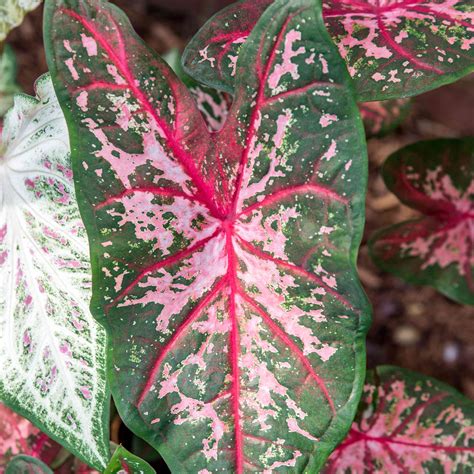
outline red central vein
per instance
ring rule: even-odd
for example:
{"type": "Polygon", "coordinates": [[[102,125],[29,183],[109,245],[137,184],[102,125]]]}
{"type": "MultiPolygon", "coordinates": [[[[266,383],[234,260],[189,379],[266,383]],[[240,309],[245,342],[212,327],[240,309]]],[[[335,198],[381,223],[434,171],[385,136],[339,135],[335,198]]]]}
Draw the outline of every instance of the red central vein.
{"type": "Polygon", "coordinates": [[[201,240],[192,246],[158,262],[146,268],[125,288],[121,291],[113,301],[106,306],[105,311],[108,312],[111,307],[115,305],[132,291],[144,277],[158,270],[172,265],[182,260],[196,251],[202,248],[211,240],[221,233],[221,229],[217,229],[211,236],[201,240]]]}
{"type": "Polygon", "coordinates": [[[277,202],[286,197],[290,197],[296,194],[311,193],[319,195],[325,198],[332,199],[347,205],[349,201],[332,190],[321,185],[313,184],[304,184],[285,188],[265,197],[263,200],[252,205],[241,211],[240,215],[245,215],[250,213],[259,208],[267,206],[277,202]]]}
{"type": "Polygon", "coordinates": [[[251,253],[265,260],[272,261],[278,266],[285,268],[292,272],[293,272],[300,276],[310,280],[316,283],[323,288],[340,302],[350,309],[353,309],[352,305],[347,300],[328,285],[319,277],[315,274],[305,270],[302,268],[284,260],[278,259],[256,247],[239,236],[237,237],[242,246],[251,253]]]}
{"type": "Polygon", "coordinates": [[[232,216],[236,215],[240,192],[243,185],[243,181],[245,173],[245,169],[247,165],[253,140],[255,136],[257,129],[258,116],[265,100],[265,90],[272,66],[276,58],[277,50],[283,39],[288,25],[298,13],[295,13],[286,19],[272,47],[267,64],[266,64],[264,73],[259,84],[257,95],[256,102],[251,114],[250,123],[245,142],[245,146],[242,155],[239,166],[235,192],[234,194],[233,203],[232,216]]]}
{"type": "Polygon", "coordinates": [[[336,413],[334,403],[324,382],[315,371],[307,358],[300,349],[281,328],[260,306],[256,301],[247,295],[244,291],[239,289],[239,294],[249,305],[253,307],[266,323],[274,335],[275,335],[285,343],[296,356],[310,375],[315,381],[324,395],[330,407],[334,416],[336,413]]]}
{"type": "Polygon", "coordinates": [[[226,241],[226,248],[228,259],[228,271],[227,276],[230,292],[229,311],[231,322],[231,329],[229,337],[229,356],[232,373],[232,409],[234,420],[236,474],[242,474],[244,467],[244,462],[243,441],[240,411],[240,370],[239,366],[240,344],[239,329],[236,308],[236,297],[238,293],[237,272],[237,260],[232,240],[234,229],[230,222],[225,225],[226,241]]]}
{"type": "Polygon", "coordinates": [[[155,121],[162,131],[166,138],[167,143],[171,149],[186,173],[194,183],[210,211],[216,217],[222,217],[222,212],[216,205],[214,201],[213,191],[207,184],[196,167],[192,157],[183,149],[181,144],[176,138],[174,133],[165,121],[160,117],[143,92],[136,84],[136,80],[132,74],[126,62],[121,58],[117,54],[112,47],[102,35],[90,22],[74,11],[66,9],[61,9],[63,13],[78,21],[93,37],[107,53],[113,63],[124,78],[130,89],[141,104],[143,108],[155,121]]]}
{"type": "Polygon", "coordinates": [[[189,327],[197,318],[201,316],[204,309],[216,299],[227,283],[226,279],[222,278],[206,296],[199,303],[189,314],[187,318],[183,321],[175,331],[173,335],[161,349],[158,357],[154,363],[146,384],[139,395],[137,403],[137,407],[141,406],[145,400],[156,380],[158,374],[161,369],[164,360],[177,342],[183,335],[189,327]]]}

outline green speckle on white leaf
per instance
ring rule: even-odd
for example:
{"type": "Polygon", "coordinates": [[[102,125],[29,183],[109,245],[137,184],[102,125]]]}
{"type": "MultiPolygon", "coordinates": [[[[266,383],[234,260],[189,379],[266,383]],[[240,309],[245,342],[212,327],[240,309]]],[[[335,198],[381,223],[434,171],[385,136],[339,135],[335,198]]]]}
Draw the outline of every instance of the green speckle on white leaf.
{"type": "Polygon", "coordinates": [[[90,315],[91,277],[87,239],[78,210],[70,165],[70,150],[67,127],[49,76],[45,75],[36,82],[36,98],[21,94],[15,96],[13,108],[6,114],[0,147],[0,400],[25,417],[86,462],[98,469],[104,468],[108,459],[108,392],[105,374],[105,333],[90,315]]]}

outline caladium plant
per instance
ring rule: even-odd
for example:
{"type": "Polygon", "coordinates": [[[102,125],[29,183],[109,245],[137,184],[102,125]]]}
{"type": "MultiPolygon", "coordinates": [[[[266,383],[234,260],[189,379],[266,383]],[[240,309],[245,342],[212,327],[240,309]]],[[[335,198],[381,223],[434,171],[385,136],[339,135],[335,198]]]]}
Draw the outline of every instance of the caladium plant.
{"type": "Polygon", "coordinates": [[[448,474],[470,472],[474,469],[474,403],[466,398],[450,387],[434,379],[398,367],[382,366],[369,373],[364,390],[359,413],[345,441],[341,443],[332,455],[322,472],[326,474],[371,473],[375,472],[392,473],[443,473],[448,474]]]}
{"type": "Polygon", "coordinates": [[[91,291],[91,278],[87,238],[81,221],[73,187],[68,136],[65,119],[56,98],[50,77],[46,75],[39,79],[36,85],[37,98],[17,94],[14,106],[6,116],[0,146],[0,368],[0,400],[33,422],[45,432],[97,469],[104,467],[108,459],[108,392],[105,373],[105,332],[92,317],[88,308],[91,291]]]}
{"type": "Polygon", "coordinates": [[[0,404],[0,472],[3,472],[7,464],[17,455],[22,454],[34,456],[49,463],[53,460],[61,447],[54,442],[45,435],[37,428],[27,420],[12,411],[4,405],[0,404]]]}
{"type": "Polygon", "coordinates": [[[109,376],[120,415],[131,429],[158,449],[174,472],[201,472],[291,469],[297,472],[319,468],[350,426],[364,379],[364,339],[370,316],[354,267],[363,224],[367,162],[363,131],[346,69],[324,27],[316,0],[279,0],[264,14],[239,53],[234,100],[221,132],[209,132],[192,96],[165,63],[137,37],[123,13],[107,2],[96,0],[47,0],[45,8],[45,41],[49,66],[69,127],[78,199],[91,243],[94,278],[93,312],[109,333],[109,376]]]}
{"type": "Polygon", "coordinates": [[[386,162],[383,169],[383,175],[388,188],[398,196],[403,203],[421,212],[424,216],[380,230],[373,238],[370,245],[372,255],[376,263],[383,269],[391,272],[413,283],[431,285],[449,297],[466,304],[474,304],[474,138],[446,139],[421,142],[406,147],[393,154],[386,162]]]}
{"type": "MultiPolygon", "coordinates": [[[[460,77],[474,71],[474,12],[470,1],[462,0],[378,1],[329,0],[324,2],[323,12],[327,28],[348,66],[360,102],[412,96],[454,81],[460,77]]],[[[231,5],[214,16],[198,33],[188,46],[183,57],[184,69],[196,79],[216,88],[232,93],[239,51],[260,16],[273,0],[242,0],[231,5]]]]}
{"type": "MultiPolygon", "coordinates": [[[[16,72],[17,74],[16,58],[12,48],[5,44],[3,51],[0,54],[0,118],[4,116],[7,111],[13,104],[13,100],[14,94],[18,93],[20,89],[16,82],[16,72]]],[[[0,127],[1,129],[1,122],[0,127]]]]}
{"type": "Polygon", "coordinates": [[[2,0],[0,7],[0,43],[4,40],[9,32],[14,28],[21,24],[25,15],[40,5],[41,0],[2,0]]]}

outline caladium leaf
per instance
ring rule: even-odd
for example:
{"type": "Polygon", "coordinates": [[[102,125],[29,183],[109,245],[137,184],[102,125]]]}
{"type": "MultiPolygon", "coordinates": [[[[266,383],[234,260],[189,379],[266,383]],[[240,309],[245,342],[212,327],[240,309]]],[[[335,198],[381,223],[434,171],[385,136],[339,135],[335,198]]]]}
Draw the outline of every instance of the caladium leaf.
{"type": "Polygon", "coordinates": [[[204,86],[185,73],[181,63],[181,56],[178,49],[174,49],[163,57],[183,83],[186,85],[196,100],[197,106],[204,118],[210,131],[220,131],[222,128],[227,118],[231,102],[230,96],[212,88],[204,86]]]}
{"type": "Polygon", "coordinates": [[[369,373],[361,402],[360,413],[353,425],[346,440],[334,451],[323,470],[323,474],[374,473],[442,473],[449,474],[471,472],[474,468],[474,403],[463,396],[451,387],[431,378],[398,367],[382,366],[369,373]]]}
{"type": "Polygon", "coordinates": [[[13,104],[13,96],[21,90],[16,83],[16,58],[12,48],[7,45],[6,44],[1,54],[0,52],[0,118],[4,116],[7,111],[13,104]]]}
{"type": "Polygon", "coordinates": [[[391,99],[393,100],[368,102],[359,104],[359,108],[363,121],[367,137],[381,136],[386,134],[395,129],[405,118],[409,112],[411,103],[409,99],[391,99]]]}
{"type": "Polygon", "coordinates": [[[18,26],[22,23],[24,17],[28,12],[33,10],[41,4],[41,0],[2,0],[0,7],[0,43],[4,40],[9,32],[14,28],[18,26]]]}
{"type": "Polygon", "coordinates": [[[471,0],[412,0],[395,1],[365,0],[361,1],[343,0],[326,0],[325,5],[325,21],[330,32],[349,68],[350,73],[354,80],[359,99],[363,101],[370,101],[413,96],[454,81],[474,70],[474,12],[471,0]]]}
{"type": "Polygon", "coordinates": [[[448,297],[465,304],[474,304],[474,139],[446,139],[422,142],[403,148],[391,156],[384,165],[383,173],[386,184],[405,204],[421,212],[424,216],[418,219],[408,221],[383,229],[374,235],[370,243],[371,254],[377,264],[383,269],[413,283],[433,286],[448,297]]]}
{"type": "Polygon", "coordinates": [[[156,472],[148,463],[124,449],[121,445],[116,450],[103,474],[121,474],[125,473],[130,474],[155,474],[156,472]]]}
{"type": "Polygon", "coordinates": [[[12,460],[8,465],[5,474],[53,474],[53,471],[44,463],[40,460],[30,456],[24,455],[19,455],[12,460]]]}
{"type": "Polygon", "coordinates": [[[5,406],[0,403],[0,473],[4,470],[6,466],[13,457],[19,454],[34,456],[48,463],[52,461],[60,450],[60,446],[50,439],[26,419],[15,413],[5,406]]]}
{"type": "Polygon", "coordinates": [[[48,61],[71,133],[74,171],[81,209],[91,242],[94,277],[93,312],[108,330],[112,391],[121,416],[132,431],[158,449],[174,472],[240,472],[252,470],[316,470],[345,434],[354,414],[364,375],[364,340],[369,318],[367,302],[355,272],[355,261],[363,224],[367,163],[363,129],[350,88],[350,79],[334,45],[326,33],[317,2],[310,0],[279,0],[266,12],[240,53],[235,98],[223,130],[210,134],[191,94],[160,58],[137,38],[123,13],[108,3],[96,0],[47,0],[46,5],[46,43],[48,61]]]}
{"type": "MultiPolygon", "coordinates": [[[[347,64],[354,81],[358,98],[361,102],[413,96],[451,82],[474,71],[474,12],[470,0],[428,0],[399,2],[372,0],[361,1],[343,0],[328,0],[322,5],[327,28],[347,64]]],[[[260,16],[273,0],[242,0],[227,7],[209,20],[190,43],[183,57],[184,69],[196,79],[216,88],[232,93],[239,51],[260,16]]]]}
{"type": "Polygon", "coordinates": [[[91,279],[87,237],[80,218],[73,185],[67,127],[49,76],[43,76],[36,84],[37,98],[17,94],[14,106],[6,116],[0,146],[0,329],[0,399],[91,465],[102,469],[108,460],[108,393],[105,370],[105,332],[92,317],[88,308],[91,291],[91,279]]]}

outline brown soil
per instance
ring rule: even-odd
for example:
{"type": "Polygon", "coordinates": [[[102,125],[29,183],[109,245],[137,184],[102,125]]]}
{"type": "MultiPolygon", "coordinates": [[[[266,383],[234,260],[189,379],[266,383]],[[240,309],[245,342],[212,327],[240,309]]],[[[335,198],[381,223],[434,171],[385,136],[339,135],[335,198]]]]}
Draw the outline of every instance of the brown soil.
{"type": "MultiPolygon", "coordinates": [[[[369,140],[370,166],[370,177],[367,201],[367,216],[366,233],[360,254],[360,275],[374,308],[374,320],[368,339],[368,366],[373,367],[380,364],[394,364],[430,375],[453,385],[474,400],[474,309],[454,303],[432,289],[425,287],[415,287],[377,269],[369,258],[366,243],[367,237],[380,227],[406,219],[413,212],[401,205],[393,195],[387,191],[379,174],[380,166],[388,155],[405,144],[427,138],[474,135],[474,78],[472,77],[416,98],[412,113],[399,130],[387,137],[369,140]]],[[[232,0],[133,0],[119,0],[115,2],[128,13],[134,26],[147,43],[161,53],[173,47],[181,47],[213,11],[232,0]]],[[[19,56],[19,81],[26,92],[31,93],[34,80],[47,69],[41,39],[41,10],[28,15],[24,24],[10,35],[9,39],[19,56]]]]}

